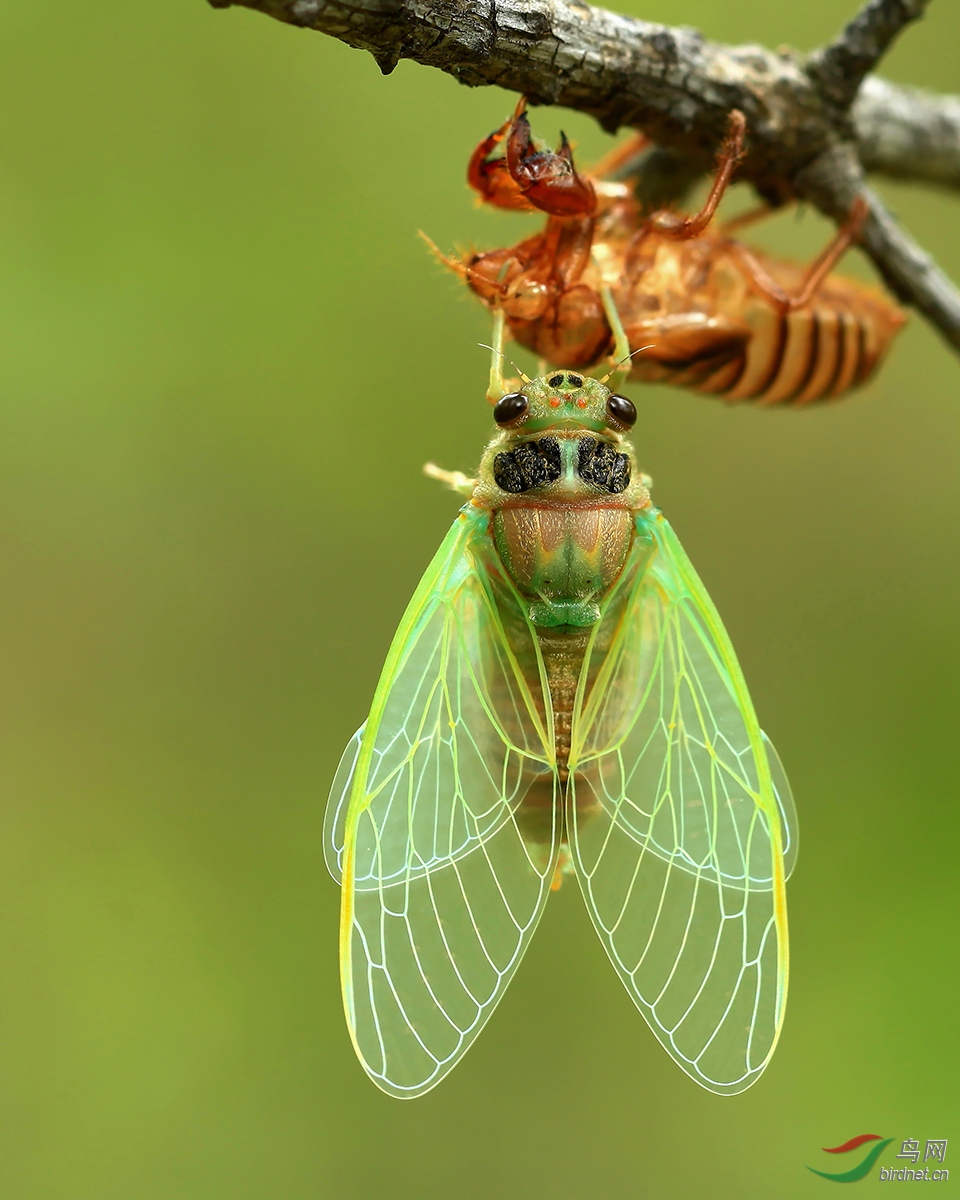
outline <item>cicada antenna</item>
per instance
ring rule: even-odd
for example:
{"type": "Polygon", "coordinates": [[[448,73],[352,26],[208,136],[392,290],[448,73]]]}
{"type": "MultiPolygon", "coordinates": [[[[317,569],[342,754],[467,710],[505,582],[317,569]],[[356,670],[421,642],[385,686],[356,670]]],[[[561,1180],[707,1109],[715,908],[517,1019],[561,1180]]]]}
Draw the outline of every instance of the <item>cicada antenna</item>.
{"type": "Polygon", "coordinates": [[[636,355],[645,350],[653,348],[655,344],[649,344],[629,353],[618,361],[605,376],[598,381],[604,384],[618,371],[622,364],[629,361],[636,355]]]}
{"type": "Polygon", "coordinates": [[[485,343],[476,344],[482,348],[490,350],[494,353],[499,355],[499,357],[510,364],[518,374],[523,382],[527,384],[533,383],[532,381],[513,360],[506,358],[502,351],[498,350],[494,347],[485,343]]]}
{"type": "Polygon", "coordinates": [[[426,244],[432,255],[445,266],[461,276],[466,278],[473,273],[468,266],[459,259],[445,254],[431,238],[422,230],[418,230],[418,235],[426,244]]]}

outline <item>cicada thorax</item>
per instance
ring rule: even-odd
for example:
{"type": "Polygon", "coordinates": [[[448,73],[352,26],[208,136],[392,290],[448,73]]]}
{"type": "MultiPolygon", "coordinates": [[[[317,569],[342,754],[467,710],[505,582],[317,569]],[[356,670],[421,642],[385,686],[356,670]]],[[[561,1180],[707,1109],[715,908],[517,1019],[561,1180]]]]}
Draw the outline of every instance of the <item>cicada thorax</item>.
{"type": "MultiPolygon", "coordinates": [[[[491,509],[490,534],[497,561],[508,584],[499,598],[504,629],[534,697],[544,695],[538,678],[541,661],[549,694],[554,752],[561,786],[567,782],[574,708],[581,687],[588,648],[606,637],[604,600],[619,577],[634,542],[634,511],[650,502],[645,486],[636,475],[631,447],[620,438],[584,428],[502,437],[490,446],[482,464],[478,498],[491,509]],[[536,638],[536,649],[531,654],[530,629],[536,638]]],[[[548,841],[558,803],[552,778],[547,773],[531,781],[519,815],[525,834],[534,842],[548,841]]]]}
{"type": "Polygon", "coordinates": [[[538,631],[590,629],[600,618],[600,602],[621,570],[632,540],[632,514],[625,507],[567,506],[531,506],[510,504],[494,513],[493,531],[498,553],[515,587],[529,602],[529,618],[538,631]]]}

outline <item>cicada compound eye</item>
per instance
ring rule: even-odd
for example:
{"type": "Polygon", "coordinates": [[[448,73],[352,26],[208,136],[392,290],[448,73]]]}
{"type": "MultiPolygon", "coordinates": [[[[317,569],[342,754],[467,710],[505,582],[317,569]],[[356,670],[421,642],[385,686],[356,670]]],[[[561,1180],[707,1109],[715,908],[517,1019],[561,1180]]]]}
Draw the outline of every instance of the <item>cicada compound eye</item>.
{"type": "Polygon", "coordinates": [[[493,414],[495,422],[501,427],[507,427],[515,424],[525,417],[529,408],[529,400],[522,392],[504,394],[494,407],[493,414]]]}
{"type": "Polygon", "coordinates": [[[633,402],[628,398],[619,394],[611,394],[607,401],[607,412],[612,421],[622,428],[629,429],[634,425],[637,419],[637,411],[633,402]]]}

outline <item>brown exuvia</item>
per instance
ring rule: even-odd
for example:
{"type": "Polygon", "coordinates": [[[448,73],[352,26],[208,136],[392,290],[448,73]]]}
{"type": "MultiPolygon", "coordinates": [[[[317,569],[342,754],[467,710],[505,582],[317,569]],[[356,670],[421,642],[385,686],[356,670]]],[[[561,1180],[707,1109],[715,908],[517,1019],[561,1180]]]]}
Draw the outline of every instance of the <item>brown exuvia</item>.
{"type": "Polygon", "coordinates": [[[446,261],[488,306],[502,308],[513,339],[558,367],[587,368],[604,360],[614,341],[600,292],[608,287],[632,350],[649,347],[632,362],[632,379],[667,383],[735,401],[799,405],[840,396],[868,380],[906,318],[881,290],[830,273],[847,248],[856,241],[867,211],[862,201],[855,203],[845,224],[817,259],[807,267],[755,251],[730,235],[769,209],[724,224],[712,220],[743,151],[746,122],[740,111],[733,111],[710,192],[700,212],[687,217],[667,210],[644,214],[629,182],[605,182],[603,173],[628,171],[645,143],[635,138],[603,161],[591,176],[578,174],[566,138],[557,152],[535,149],[523,99],[511,119],[477,146],[469,164],[468,181],[487,203],[503,208],[548,213],[545,229],[515,246],[446,261]]]}

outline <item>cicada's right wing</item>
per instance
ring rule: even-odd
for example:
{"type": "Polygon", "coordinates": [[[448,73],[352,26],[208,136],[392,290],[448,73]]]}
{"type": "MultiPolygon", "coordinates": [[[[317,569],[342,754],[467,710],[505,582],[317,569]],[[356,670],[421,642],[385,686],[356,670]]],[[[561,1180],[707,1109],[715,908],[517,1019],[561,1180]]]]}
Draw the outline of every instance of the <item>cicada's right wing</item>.
{"type": "Polygon", "coordinates": [[[575,714],[570,762],[569,819],[571,853],[593,922],[623,983],[668,1053],[698,1083],[719,1095],[741,1092],[757,1079],[771,1057],[783,1020],[788,968],[785,881],[796,855],[796,819],[786,779],[774,750],[759,727],[735,654],[713,605],[667,522],[657,513],[638,514],[636,542],[589,651],[575,714]]]}
{"type": "Polygon", "coordinates": [[[487,514],[466,506],[411,600],[390,650],[368,719],[346,750],[330,796],[325,837],[328,866],[342,884],[341,969],[345,1009],[356,1051],[373,1081],[391,1096],[412,1097],[429,1090],[454,1066],[482,1028],[516,968],[548,896],[557,858],[558,788],[550,710],[537,643],[522,606],[510,607],[509,587],[490,576],[487,514]],[[516,810],[531,787],[543,799],[540,828],[517,825],[516,810]]]}

